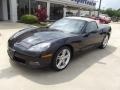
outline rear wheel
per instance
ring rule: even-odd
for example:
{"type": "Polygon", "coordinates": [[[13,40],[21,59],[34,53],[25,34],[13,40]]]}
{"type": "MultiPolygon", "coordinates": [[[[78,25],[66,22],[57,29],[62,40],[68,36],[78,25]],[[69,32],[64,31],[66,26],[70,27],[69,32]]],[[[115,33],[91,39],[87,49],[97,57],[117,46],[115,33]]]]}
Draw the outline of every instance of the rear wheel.
{"type": "Polygon", "coordinates": [[[65,69],[68,65],[71,59],[71,49],[68,47],[64,47],[60,49],[56,52],[56,53],[53,60],[52,65],[53,69],[59,71],[65,69]]]}
{"type": "Polygon", "coordinates": [[[106,48],[108,44],[109,39],[109,35],[106,35],[102,43],[99,48],[102,49],[106,48]]]}

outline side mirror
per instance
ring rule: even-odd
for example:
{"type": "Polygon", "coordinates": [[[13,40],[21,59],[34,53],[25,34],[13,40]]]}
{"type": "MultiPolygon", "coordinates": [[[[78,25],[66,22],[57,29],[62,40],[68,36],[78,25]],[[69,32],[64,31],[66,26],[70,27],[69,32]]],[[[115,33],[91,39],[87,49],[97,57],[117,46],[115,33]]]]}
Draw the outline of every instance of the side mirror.
{"type": "Polygon", "coordinates": [[[97,30],[93,31],[90,33],[97,33],[97,30]]]}
{"type": "Polygon", "coordinates": [[[84,37],[88,37],[90,34],[94,34],[98,32],[97,30],[89,32],[84,32],[84,37]]]}

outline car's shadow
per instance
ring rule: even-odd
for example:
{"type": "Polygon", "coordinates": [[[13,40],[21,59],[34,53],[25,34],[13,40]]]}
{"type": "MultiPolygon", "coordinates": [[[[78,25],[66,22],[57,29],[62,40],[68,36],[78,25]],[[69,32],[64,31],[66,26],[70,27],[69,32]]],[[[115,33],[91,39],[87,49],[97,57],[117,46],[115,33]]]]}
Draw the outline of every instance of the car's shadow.
{"type": "Polygon", "coordinates": [[[114,52],[115,52],[116,48],[117,47],[110,46],[108,47],[107,48],[103,50],[95,49],[89,50],[76,55],[75,56],[71,63],[69,65],[65,70],[58,72],[56,72],[48,68],[44,69],[31,69],[20,66],[22,65],[17,65],[12,63],[10,68],[5,69],[1,70],[0,77],[0,79],[5,78],[11,78],[15,77],[19,75],[34,82],[39,84],[50,85],[58,84],[71,81],[72,80],[78,77],[81,73],[85,71],[91,66],[97,63],[100,64],[106,65],[107,64],[101,61],[103,61],[102,59],[108,56],[114,52]]]}

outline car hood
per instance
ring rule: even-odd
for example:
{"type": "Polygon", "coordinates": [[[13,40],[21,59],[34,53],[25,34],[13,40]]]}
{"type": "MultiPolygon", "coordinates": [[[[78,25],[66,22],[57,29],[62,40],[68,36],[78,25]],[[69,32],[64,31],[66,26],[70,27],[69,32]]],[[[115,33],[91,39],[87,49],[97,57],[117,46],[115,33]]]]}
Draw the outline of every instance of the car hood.
{"type": "Polygon", "coordinates": [[[40,43],[49,42],[52,40],[65,38],[70,36],[70,34],[62,32],[63,31],[54,30],[46,29],[42,30],[36,29],[38,30],[31,30],[20,35],[16,38],[16,41],[14,46],[17,47],[21,48],[19,47],[29,48],[40,43]]]}

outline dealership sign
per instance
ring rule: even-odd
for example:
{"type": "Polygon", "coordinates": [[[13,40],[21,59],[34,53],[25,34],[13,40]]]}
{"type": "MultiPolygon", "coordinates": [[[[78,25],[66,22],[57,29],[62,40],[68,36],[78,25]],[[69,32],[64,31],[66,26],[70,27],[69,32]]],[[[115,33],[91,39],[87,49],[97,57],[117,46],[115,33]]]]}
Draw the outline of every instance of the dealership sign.
{"type": "Polygon", "coordinates": [[[70,0],[76,2],[78,5],[80,3],[90,5],[95,6],[96,5],[96,1],[94,0],[70,0]]]}

